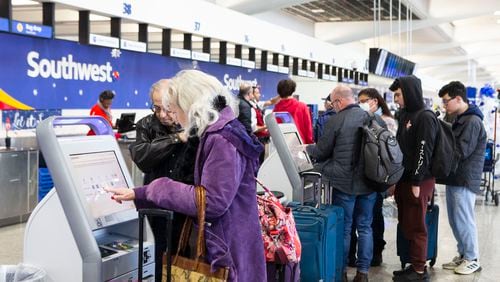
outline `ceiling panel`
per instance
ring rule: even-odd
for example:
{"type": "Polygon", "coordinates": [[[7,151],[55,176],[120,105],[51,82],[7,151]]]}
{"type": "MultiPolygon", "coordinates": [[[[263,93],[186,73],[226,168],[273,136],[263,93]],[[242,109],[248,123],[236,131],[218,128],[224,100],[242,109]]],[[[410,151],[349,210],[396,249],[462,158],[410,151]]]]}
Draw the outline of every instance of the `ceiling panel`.
{"type": "MultiPolygon", "coordinates": [[[[373,16],[374,9],[372,0],[319,0],[284,8],[283,10],[289,13],[313,22],[324,22],[347,21],[373,21],[374,15],[373,16]]],[[[390,19],[390,0],[381,0],[381,19],[386,20],[390,19]]],[[[392,1],[392,7],[393,19],[397,21],[398,15],[398,5],[399,1],[392,1]]],[[[406,6],[402,4],[401,11],[401,19],[406,19],[406,6]]],[[[413,15],[413,19],[419,19],[414,13],[413,15]]]]}

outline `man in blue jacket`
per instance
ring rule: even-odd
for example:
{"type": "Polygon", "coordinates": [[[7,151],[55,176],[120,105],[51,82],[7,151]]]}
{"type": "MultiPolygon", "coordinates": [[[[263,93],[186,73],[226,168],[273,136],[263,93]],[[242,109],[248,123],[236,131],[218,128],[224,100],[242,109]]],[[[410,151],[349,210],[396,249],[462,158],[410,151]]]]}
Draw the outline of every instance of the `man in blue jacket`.
{"type": "Polygon", "coordinates": [[[457,171],[447,178],[446,195],[448,218],[454,236],[457,241],[458,255],[451,262],[443,264],[443,268],[451,270],[458,274],[467,275],[480,271],[478,239],[474,211],[476,196],[479,191],[484,162],[487,137],[483,122],[483,115],[477,106],[468,103],[465,86],[461,82],[453,81],[441,88],[439,94],[448,115],[455,115],[456,119],[452,127],[456,142],[459,161],[457,171]]]}
{"type": "MultiPolygon", "coordinates": [[[[336,87],[330,95],[336,114],[330,118],[325,127],[323,134],[316,144],[307,146],[308,153],[319,162],[322,163],[320,171],[325,181],[334,189],[333,198],[333,204],[342,207],[344,211],[344,264],[347,260],[351,238],[351,230],[354,220],[358,235],[357,272],[353,282],[363,282],[368,281],[368,273],[373,254],[373,244],[372,229],[373,209],[376,199],[376,194],[364,181],[364,163],[359,161],[362,138],[362,128],[367,123],[369,116],[359,106],[356,102],[352,89],[342,85],[336,87]]],[[[376,116],[377,121],[384,126],[386,125],[381,118],[376,116]]],[[[347,275],[345,271],[343,281],[347,281],[347,275]]]]}

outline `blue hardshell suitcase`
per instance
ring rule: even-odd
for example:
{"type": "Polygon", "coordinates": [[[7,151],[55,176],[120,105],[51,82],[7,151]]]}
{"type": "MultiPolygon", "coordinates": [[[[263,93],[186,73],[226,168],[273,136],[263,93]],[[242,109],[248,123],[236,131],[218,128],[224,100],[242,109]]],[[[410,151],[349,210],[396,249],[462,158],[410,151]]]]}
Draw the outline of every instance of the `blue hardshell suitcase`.
{"type": "MultiPolygon", "coordinates": [[[[432,202],[428,207],[426,215],[426,223],[428,236],[427,255],[427,260],[430,261],[430,267],[434,266],[437,256],[437,243],[438,235],[439,213],[439,206],[433,203],[433,199],[432,202]]],[[[400,258],[402,268],[405,268],[406,264],[410,263],[409,252],[409,242],[404,236],[398,223],[397,232],[397,254],[400,258]]]]}
{"type": "Polygon", "coordinates": [[[344,252],[344,212],[341,207],[329,205],[321,205],[317,208],[296,203],[291,203],[296,226],[302,246],[302,252],[300,265],[301,281],[306,282],[312,282],[323,281],[327,282],[336,281],[342,281],[344,262],[343,256],[344,252]]]}

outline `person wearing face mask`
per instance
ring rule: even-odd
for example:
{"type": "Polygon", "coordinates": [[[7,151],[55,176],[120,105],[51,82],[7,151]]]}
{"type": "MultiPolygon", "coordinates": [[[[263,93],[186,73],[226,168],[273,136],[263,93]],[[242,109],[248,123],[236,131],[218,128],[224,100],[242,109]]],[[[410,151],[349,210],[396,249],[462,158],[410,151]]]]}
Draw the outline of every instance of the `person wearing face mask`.
{"type": "MultiPolygon", "coordinates": [[[[374,113],[382,118],[386,124],[389,131],[395,135],[397,130],[396,123],[385,101],[376,89],[372,88],[367,88],[361,90],[358,94],[359,107],[368,112],[374,113]]],[[[386,195],[383,193],[377,193],[377,197],[373,211],[373,220],[371,225],[373,233],[373,257],[371,261],[371,266],[380,266],[383,260],[382,255],[383,250],[386,243],[384,239],[384,231],[385,229],[382,211],[383,200],[386,195]]],[[[356,266],[356,256],[357,238],[355,224],[354,222],[351,233],[351,240],[349,254],[348,265],[353,267],[356,266]]]]}
{"type": "MultiPolygon", "coordinates": [[[[150,92],[153,113],[139,120],[136,125],[136,141],[129,148],[132,159],[135,163],[144,173],[144,186],[150,183],[155,179],[166,176],[176,180],[188,183],[194,183],[194,164],[195,156],[199,140],[196,138],[186,138],[176,120],[176,116],[162,105],[162,97],[166,94],[169,82],[167,79],[162,79],[152,85],[150,92]]],[[[154,217],[149,219],[156,243],[155,248],[155,258],[157,262],[161,262],[163,254],[167,248],[166,236],[166,219],[159,217],[154,217]]],[[[185,219],[184,215],[178,213],[174,213],[173,229],[172,236],[172,249],[176,250],[182,226],[185,219]]],[[[156,281],[161,281],[162,263],[157,263],[155,267],[155,273],[156,281]]]]}
{"type": "MultiPolygon", "coordinates": [[[[322,175],[322,181],[328,187],[333,188],[333,204],[342,207],[344,211],[344,262],[347,262],[351,238],[351,227],[354,222],[359,233],[358,248],[357,272],[353,282],[363,282],[368,281],[368,273],[373,253],[372,224],[373,209],[376,199],[376,194],[367,184],[364,180],[364,162],[360,162],[362,138],[362,128],[368,122],[369,117],[359,106],[356,102],[352,89],[344,85],[339,85],[331,92],[330,97],[336,114],[330,118],[325,127],[324,132],[316,144],[307,146],[306,149],[310,156],[320,163],[318,170],[322,175]]],[[[380,124],[384,125],[383,121],[379,116],[374,117],[380,124]]],[[[342,282],[347,280],[347,272],[345,268],[342,282]]]]}
{"type": "Polygon", "coordinates": [[[396,121],[394,117],[390,111],[388,106],[384,99],[376,89],[372,88],[367,88],[361,90],[358,94],[358,100],[360,107],[366,111],[369,111],[380,116],[383,119],[387,126],[387,128],[391,133],[395,135],[397,131],[397,125],[396,121]]]}

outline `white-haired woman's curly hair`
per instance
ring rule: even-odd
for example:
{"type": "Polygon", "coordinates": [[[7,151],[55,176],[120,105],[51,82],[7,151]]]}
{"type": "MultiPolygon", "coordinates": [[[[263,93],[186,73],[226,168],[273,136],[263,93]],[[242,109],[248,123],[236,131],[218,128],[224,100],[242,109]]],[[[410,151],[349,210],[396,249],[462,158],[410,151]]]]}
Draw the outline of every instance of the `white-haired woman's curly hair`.
{"type": "Polygon", "coordinates": [[[221,100],[220,96],[224,97],[227,106],[231,107],[235,115],[238,116],[238,106],[234,97],[216,78],[203,72],[196,70],[183,70],[176,74],[176,76],[169,81],[167,94],[162,97],[163,107],[168,108],[169,103],[175,103],[183,112],[187,114],[188,120],[188,124],[185,129],[189,135],[196,135],[200,137],[205,131],[208,126],[216,122],[219,117],[219,110],[217,109],[216,102],[221,100]]]}

